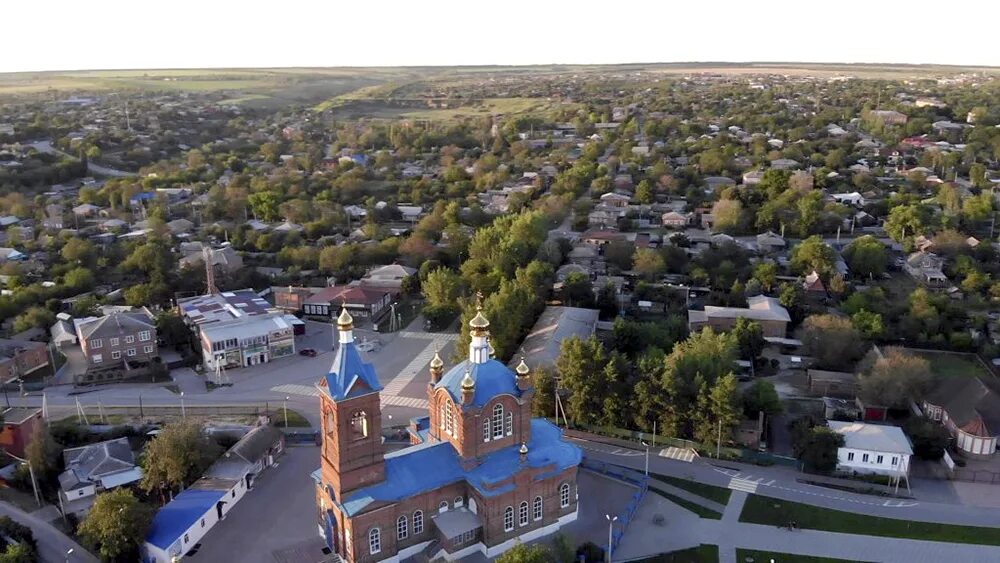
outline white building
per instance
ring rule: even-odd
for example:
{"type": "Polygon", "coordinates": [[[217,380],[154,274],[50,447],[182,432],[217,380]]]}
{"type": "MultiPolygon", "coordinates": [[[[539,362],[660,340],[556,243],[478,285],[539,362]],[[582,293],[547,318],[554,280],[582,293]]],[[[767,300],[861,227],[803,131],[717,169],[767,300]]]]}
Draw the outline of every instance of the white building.
{"type": "Polygon", "coordinates": [[[844,472],[863,474],[877,474],[893,476],[904,476],[908,474],[910,457],[913,455],[911,443],[899,427],[850,422],[828,421],[829,428],[844,437],[844,445],[838,449],[837,469],[844,472]]]}

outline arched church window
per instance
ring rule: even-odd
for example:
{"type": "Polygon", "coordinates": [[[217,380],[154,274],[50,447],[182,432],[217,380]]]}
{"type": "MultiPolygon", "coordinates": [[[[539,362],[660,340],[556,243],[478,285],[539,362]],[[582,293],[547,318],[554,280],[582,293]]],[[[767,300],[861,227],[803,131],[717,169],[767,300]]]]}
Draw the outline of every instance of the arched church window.
{"type": "Polygon", "coordinates": [[[508,411],[506,415],[505,432],[507,436],[511,436],[513,432],[513,416],[512,412],[508,411]]]}
{"type": "Polygon", "coordinates": [[[493,410],[493,419],[492,423],[493,427],[493,439],[503,438],[504,422],[503,418],[504,412],[504,407],[500,404],[496,404],[493,410]]]}
{"type": "Polygon", "coordinates": [[[351,429],[352,437],[356,440],[366,438],[369,432],[368,421],[365,411],[361,410],[353,413],[351,419],[351,429]]]}

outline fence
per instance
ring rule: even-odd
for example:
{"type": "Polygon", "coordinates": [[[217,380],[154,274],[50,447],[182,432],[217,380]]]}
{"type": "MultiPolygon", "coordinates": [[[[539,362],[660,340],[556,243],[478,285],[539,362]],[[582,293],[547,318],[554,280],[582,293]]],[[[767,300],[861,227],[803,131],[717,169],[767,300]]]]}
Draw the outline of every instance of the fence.
{"type": "Polygon", "coordinates": [[[623,440],[637,444],[642,442],[649,443],[652,447],[663,446],[670,446],[698,451],[700,455],[714,457],[718,453],[720,458],[759,465],[779,465],[796,468],[800,468],[800,461],[794,458],[743,448],[725,447],[717,448],[711,444],[703,444],[690,440],[656,435],[648,433],[618,428],[581,424],[574,424],[574,429],[619,440],[623,440]]]}
{"type": "Polygon", "coordinates": [[[952,471],[952,479],[962,481],[995,484],[1000,483],[1000,473],[987,470],[975,470],[957,467],[952,471]]]}
{"type": "Polygon", "coordinates": [[[634,485],[637,489],[622,512],[617,515],[617,519],[621,524],[618,529],[612,532],[609,548],[609,559],[621,541],[628,526],[635,515],[648,489],[648,475],[623,467],[585,458],[581,463],[582,467],[625,482],[634,485]]]}
{"type": "Polygon", "coordinates": [[[257,404],[180,405],[180,403],[172,405],[145,405],[140,401],[136,404],[129,405],[99,404],[89,403],[85,404],[81,401],[79,410],[73,405],[48,406],[46,416],[51,419],[71,417],[79,414],[80,409],[88,419],[99,420],[103,416],[116,414],[133,417],[146,418],[154,418],[158,416],[259,416],[269,413],[273,415],[282,411],[282,401],[268,402],[257,404]]]}

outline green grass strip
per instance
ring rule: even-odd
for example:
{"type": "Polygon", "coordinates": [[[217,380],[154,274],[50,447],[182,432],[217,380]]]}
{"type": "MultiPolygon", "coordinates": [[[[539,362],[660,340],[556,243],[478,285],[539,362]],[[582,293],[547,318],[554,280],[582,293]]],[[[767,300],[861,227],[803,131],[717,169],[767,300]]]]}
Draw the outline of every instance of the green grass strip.
{"type": "Polygon", "coordinates": [[[651,473],[650,476],[657,480],[664,482],[725,506],[729,501],[731,493],[730,489],[718,486],[700,483],[675,477],[651,473]]]}
{"type": "Polygon", "coordinates": [[[696,514],[702,518],[713,519],[717,520],[721,519],[722,514],[672,494],[650,487],[648,490],[696,514]]]}

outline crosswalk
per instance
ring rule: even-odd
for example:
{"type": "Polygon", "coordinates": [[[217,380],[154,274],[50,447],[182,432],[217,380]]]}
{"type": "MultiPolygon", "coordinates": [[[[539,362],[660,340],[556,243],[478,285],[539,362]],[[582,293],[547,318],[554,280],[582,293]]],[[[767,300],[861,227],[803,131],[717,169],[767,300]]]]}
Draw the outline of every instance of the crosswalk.
{"type": "Polygon", "coordinates": [[[693,462],[698,455],[694,449],[690,448],[680,448],[671,446],[660,451],[658,455],[661,457],[672,459],[689,463],[693,462]]]}
{"type": "Polygon", "coordinates": [[[319,390],[314,386],[298,384],[283,384],[277,386],[271,387],[271,391],[290,395],[313,396],[319,396],[319,390]]]}
{"type": "Polygon", "coordinates": [[[757,493],[758,482],[734,477],[729,481],[728,488],[733,490],[742,491],[749,493],[757,493]]]}
{"type": "Polygon", "coordinates": [[[413,338],[446,341],[454,341],[458,339],[458,334],[450,333],[431,333],[408,331],[400,331],[399,336],[407,338],[413,338]]]}

